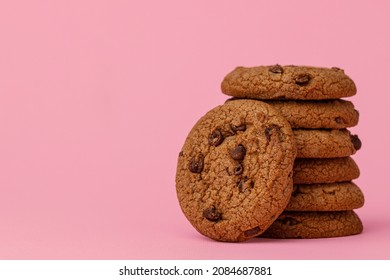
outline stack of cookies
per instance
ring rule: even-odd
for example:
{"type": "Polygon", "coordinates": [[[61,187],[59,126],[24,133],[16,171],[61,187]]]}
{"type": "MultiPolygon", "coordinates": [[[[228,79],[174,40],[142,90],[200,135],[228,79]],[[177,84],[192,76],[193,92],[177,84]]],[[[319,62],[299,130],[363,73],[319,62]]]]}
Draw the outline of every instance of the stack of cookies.
{"type": "Polygon", "coordinates": [[[354,135],[347,129],[358,124],[359,115],[351,102],[339,98],[352,96],[356,94],[356,87],[353,81],[339,68],[321,68],[273,65],[267,67],[237,68],[226,76],[222,83],[222,90],[225,94],[240,98],[249,98],[263,101],[270,105],[286,118],[292,127],[297,148],[297,153],[293,171],[293,190],[291,198],[283,213],[267,230],[262,236],[274,238],[319,238],[352,235],[362,232],[362,223],[353,209],[361,208],[364,203],[364,196],[360,189],[352,180],[359,177],[359,169],[351,156],[362,147],[358,135],[354,135]]]}
{"type": "Polygon", "coordinates": [[[351,182],[359,176],[359,169],[351,157],[361,146],[359,138],[347,129],[358,124],[358,113],[351,102],[339,99],[356,95],[355,83],[338,68],[325,68],[275,65],[248,68],[238,67],[225,77],[221,85],[223,93],[234,97],[223,104],[209,111],[192,128],[179,154],[176,178],[176,191],[182,211],[194,228],[207,237],[220,241],[243,241],[257,236],[273,238],[319,238],[352,235],[362,232],[362,223],[353,210],[363,206],[364,198],[360,188],[351,182]]]}

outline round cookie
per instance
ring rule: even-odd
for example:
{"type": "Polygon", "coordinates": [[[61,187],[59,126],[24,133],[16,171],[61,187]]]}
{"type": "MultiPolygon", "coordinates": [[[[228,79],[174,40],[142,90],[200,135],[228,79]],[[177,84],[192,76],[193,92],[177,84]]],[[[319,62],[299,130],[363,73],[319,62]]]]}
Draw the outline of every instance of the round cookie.
{"type": "MultiPolygon", "coordinates": [[[[340,99],[328,100],[303,100],[305,101],[297,100],[267,100],[265,99],[260,101],[267,103],[279,111],[280,114],[288,120],[292,128],[319,129],[342,129],[355,126],[358,124],[359,118],[359,112],[354,107],[352,102],[340,99]]],[[[241,99],[239,98],[233,97],[226,100],[227,103],[232,100],[241,99]]]]}
{"type": "Polygon", "coordinates": [[[338,99],[334,100],[304,101],[296,101],[286,100],[282,101],[274,100],[263,100],[272,106],[280,112],[289,122],[293,128],[325,129],[341,129],[356,126],[359,120],[359,114],[357,110],[355,110],[353,103],[349,101],[338,99]]]}
{"type": "Polygon", "coordinates": [[[176,177],[176,189],[179,202],[184,215],[197,230],[204,235],[216,240],[233,242],[245,240],[260,234],[269,227],[286,206],[290,198],[292,190],[292,171],[296,150],[293,134],[290,125],[278,112],[265,103],[251,100],[236,100],[217,107],[210,111],[197,122],[190,132],[179,155],[176,177]]]}
{"type": "Polygon", "coordinates": [[[341,211],[319,212],[297,212],[285,211],[260,237],[273,238],[302,238],[306,239],[315,238],[325,238],[346,236],[360,234],[363,230],[363,225],[357,214],[353,211],[341,211]]]}
{"type": "Polygon", "coordinates": [[[355,154],[361,147],[361,142],[357,135],[353,135],[346,129],[336,130],[338,129],[330,130],[324,130],[314,129],[310,130],[306,129],[295,129],[293,130],[297,148],[297,158],[325,158],[346,157],[355,154]]]}
{"type": "Polygon", "coordinates": [[[354,160],[350,157],[343,157],[341,158],[317,159],[306,159],[300,158],[295,160],[294,165],[293,176],[293,180],[294,184],[306,184],[329,183],[344,182],[351,181],[359,177],[360,173],[359,169],[357,165],[354,160]]]}
{"type": "Polygon", "coordinates": [[[288,211],[341,211],[357,209],[364,205],[364,195],[358,186],[351,182],[342,182],[340,183],[321,184],[301,185],[294,185],[292,196],[285,210],[288,211]]]}
{"type": "Polygon", "coordinates": [[[228,95],[241,98],[268,99],[308,100],[313,100],[334,99],[356,95],[356,85],[348,76],[344,74],[344,71],[336,67],[330,68],[326,68],[303,66],[286,66],[274,65],[272,66],[244,67],[238,67],[228,74],[223,80],[221,84],[222,92],[228,95]]]}

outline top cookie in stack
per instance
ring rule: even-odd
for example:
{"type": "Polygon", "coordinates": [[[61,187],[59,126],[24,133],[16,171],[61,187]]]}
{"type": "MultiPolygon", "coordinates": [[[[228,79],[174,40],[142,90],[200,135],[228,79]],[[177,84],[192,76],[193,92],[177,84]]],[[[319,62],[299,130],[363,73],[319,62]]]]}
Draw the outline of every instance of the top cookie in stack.
{"type": "Polygon", "coordinates": [[[317,100],[334,99],[352,96],[356,94],[356,87],[354,82],[340,69],[335,67],[331,68],[325,68],[301,66],[286,66],[275,65],[271,66],[262,66],[246,68],[247,67],[238,67],[226,76],[221,84],[222,92],[228,95],[241,98],[266,99],[303,100],[317,100]]]}
{"type": "MultiPolygon", "coordinates": [[[[358,167],[351,157],[362,145],[357,135],[351,134],[348,128],[358,125],[359,115],[352,102],[340,99],[356,95],[356,84],[339,67],[327,68],[300,66],[288,66],[272,65],[274,66],[238,67],[225,77],[221,85],[222,92],[236,99],[253,99],[260,100],[271,105],[285,117],[293,129],[297,148],[297,158],[295,162],[293,175],[294,189],[290,202],[286,209],[288,211],[302,212],[299,219],[305,220],[307,216],[316,221],[320,211],[324,215],[333,215],[328,211],[351,211],[364,205],[364,198],[360,189],[350,181],[357,178],[360,174],[358,167]],[[345,195],[347,188],[353,188],[355,192],[349,192],[345,195]],[[321,190],[318,194],[313,196],[313,190],[321,190]]],[[[353,225],[346,225],[343,231],[323,232],[327,225],[322,228],[316,224],[307,233],[301,222],[293,223],[291,227],[277,220],[266,234],[267,237],[284,238],[301,237],[305,238],[328,237],[361,233],[362,227],[360,220],[356,218],[353,225]]],[[[285,212],[285,216],[292,216],[290,212],[285,212]]],[[[356,215],[346,213],[339,215],[356,215]]]]}

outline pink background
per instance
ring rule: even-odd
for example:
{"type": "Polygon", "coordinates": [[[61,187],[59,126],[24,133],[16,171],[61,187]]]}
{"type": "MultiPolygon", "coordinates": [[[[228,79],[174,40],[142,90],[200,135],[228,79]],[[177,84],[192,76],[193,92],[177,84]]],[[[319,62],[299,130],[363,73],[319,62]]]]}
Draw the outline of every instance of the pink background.
{"type": "Polygon", "coordinates": [[[390,113],[389,106],[390,32],[389,1],[167,1],[78,1],[24,1],[15,0],[0,2],[0,258],[5,259],[310,259],[390,259],[390,179],[389,175],[390,113]],[[365,233],[352,237],[316,240],[255,240],[238,244],[215,242],[203,237],[193,229],[182,214],[176,199],[175,186],[176,159],[187,134],[199,117],[228,98],[220,93],[220,81],[237,65],[250,66],[276,64],[300,64],[342,68],[357,82],[358,94],[351,99],[361,114],[359,126],[352,129],[363,140],[363,149],[354,157],[361,169],[361,176],[356,182],[366,194],[366,205],[357,211],[365,225],[365,233]]]}

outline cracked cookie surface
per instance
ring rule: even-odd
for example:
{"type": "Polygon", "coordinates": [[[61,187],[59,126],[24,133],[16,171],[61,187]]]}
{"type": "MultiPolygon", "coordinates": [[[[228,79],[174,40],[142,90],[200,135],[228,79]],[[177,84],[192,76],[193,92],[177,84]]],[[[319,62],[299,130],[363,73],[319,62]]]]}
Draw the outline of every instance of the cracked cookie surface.
{"type": "Polygon", "coordinates": [[[325,238],[346,236],[360,234],[363,230],[363,225],[357,214],[353,211],[341,211],[319,212],[295,212],[287,211],[282,213],[274,223],[259,237],[274,238],[325,238]]]}
{"type": "MultiPolygon", "coordinates": [[[[277,109],[280,114],[288,120],[292,128],[311,129],[342,129],[356,126],[359,121],[359,112],[354,107],[353,103],[349,101],[340,99],[324,100],[272,100],[260,99],[258,100],[266,103],[277,109]]],[[[236,97],[231,97],[224,102],[228,102],[232,100],[241,99],[236,97]]]]}
{"type": "Polygon", "coordinates": [[[337,129],[330,130],[310,129],[295,129],[293,130],[297,148],[297,158],[325,158],[346,157],[355,154],[361,147],[361,142],[357,135],[353,135],[346,129],[337,130],[337,129]]]}
{"type": "Polygon", "coordinates": [[[342,182],[340,183],[321,184],[299,185],[294,185],[292,196],[285,210],[288,211],[341,211],[357,209],[364,205],[364,195],[358,186],[352,182],[342,182]]]}
{"type": "Polygon", "coordinates": [[[344,182],[351,181],[359,177],[360,171],[357,165],[354,160],[350,157],[343,157],[339,158],[319,159],[300,158],[296,159],[294,163],[293,180],[294,184],[306,184],[327,183],[344,182]]]}
{"type": "Polygon", "coordinates": [[[213,109],[204,115],[195,125],[190,132],[179,155],[176,177],[176,187],[177,195],[182,211],[191,224],[202,234],[216,240],[233,242],[245,240],[258,235],[268,228],[286,206],[290,198],[292,190],[292,169],[296,151],[293,133],[289,124],[278,112],[265,103],[251,100],[235,100],[213,109]]]}
{"type": "Polygon", "coordinates": [[[330,68],[326,68],[303,66],[286,66],[275,65],[271,66],[243,67],[238,67],[225,76],[221,84],[222,93],[232,96],[242,98],[267,99],[311,100],[335,99],[352,96],[356,94],[356,85],[342,70],[336,67],[330,68]]]}
{"type": "Polygon", "coordinates": [[[339,99],[335,100],[305,101],[296,101],[286,100],[282,101],[272,100],[263,100],[272,106],[280,112],[289,122],[293,128],[325,129],[340,129],[357,126],[359,119],[359,114],[357,110],[355,110],[353,103],[345,100],[339,99]]]}

